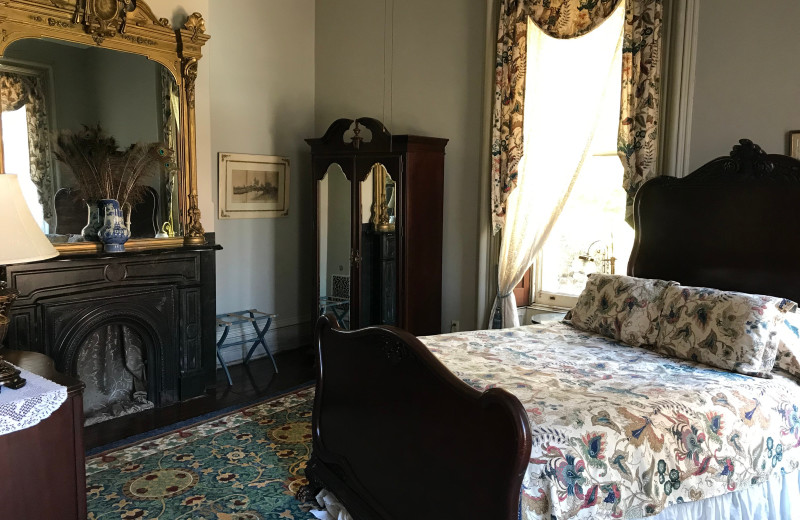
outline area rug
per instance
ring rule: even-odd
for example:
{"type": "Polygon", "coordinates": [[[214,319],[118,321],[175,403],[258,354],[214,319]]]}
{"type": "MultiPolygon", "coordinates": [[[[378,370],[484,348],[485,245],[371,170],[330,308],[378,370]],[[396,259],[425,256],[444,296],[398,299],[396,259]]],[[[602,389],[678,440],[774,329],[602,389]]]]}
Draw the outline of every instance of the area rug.
{"type": "Polygon", "coordinates": [[[311,416],[314,390],[311,386],[181,429],[88,458],[86,462],[88,519],[235,520],[308,519],[314,518],[308,511],[312,505],[299,503],[294,497],[297,490],[306,483],[304,469],[311,451],[311,416]]]}

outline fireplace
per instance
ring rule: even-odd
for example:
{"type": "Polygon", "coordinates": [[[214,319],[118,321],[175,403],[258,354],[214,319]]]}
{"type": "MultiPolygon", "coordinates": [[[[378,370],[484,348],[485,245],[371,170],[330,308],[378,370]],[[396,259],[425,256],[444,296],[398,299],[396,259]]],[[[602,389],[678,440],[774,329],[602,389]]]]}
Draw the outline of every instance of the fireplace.
{"type": "Polygon", "coordinates": [[[135,327],[122,321],[104,324],[91,330],[80,345],[74,360],[78,377],[86,386],[83,393],[83,405],[86,426],[125,415],[153,408],[156,404],[150,399],[161,394],[156,387],[153,375],[148,373],[148,367],[155,364],[149,362],[148,353],[152,353],[154,349],[144,336],[137,331],[135,327]]]}
{"type": "Polygon", "coordinates": [[[11,322],[6,343],[9,348],[42,352],[54,359],[58,370],[82,379],[87,386],[84,399],[87,417],[98,416],[99,420],[152,407],[161,407],[204,394],[215,382],[215,307],[214,246],[189,250],[183,249],[68,258],[6,267],[5,279],[21,293],[10,313],[11,322]]]}

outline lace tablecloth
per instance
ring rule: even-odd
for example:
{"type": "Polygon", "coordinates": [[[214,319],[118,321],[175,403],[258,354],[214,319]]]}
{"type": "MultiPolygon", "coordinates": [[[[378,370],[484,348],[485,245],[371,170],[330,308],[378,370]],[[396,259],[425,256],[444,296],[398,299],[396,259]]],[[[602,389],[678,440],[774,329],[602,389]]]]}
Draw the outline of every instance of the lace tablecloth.
{"type": "Polygon", "coordinates": [[[33,426],[48,417],[62,405],[67,397],[67,388],[57,384],[21,368],[21,376],[27,380],[26,386],[16,390],[0,386],[0,436],[33,426]]]}

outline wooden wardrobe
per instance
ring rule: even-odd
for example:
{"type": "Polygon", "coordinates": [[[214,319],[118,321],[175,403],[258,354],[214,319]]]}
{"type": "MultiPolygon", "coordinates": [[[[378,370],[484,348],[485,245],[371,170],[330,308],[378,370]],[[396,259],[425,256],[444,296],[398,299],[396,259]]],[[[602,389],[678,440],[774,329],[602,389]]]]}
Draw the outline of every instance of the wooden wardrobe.
{"type": "Polygon", "coordinates": [[[380,121],[368,117],[354,120],[340,119],[331,124],[323,137],[306,140],[311,147],[312,161],[314,241],[316,253],[316,289],[314,304],[316,313],[333,312],[342,327],[353,329],[380,324],[395,325],[419,336],[441,333],[443,204],[445,139],[410,135],[391,135],[380,121]]]}

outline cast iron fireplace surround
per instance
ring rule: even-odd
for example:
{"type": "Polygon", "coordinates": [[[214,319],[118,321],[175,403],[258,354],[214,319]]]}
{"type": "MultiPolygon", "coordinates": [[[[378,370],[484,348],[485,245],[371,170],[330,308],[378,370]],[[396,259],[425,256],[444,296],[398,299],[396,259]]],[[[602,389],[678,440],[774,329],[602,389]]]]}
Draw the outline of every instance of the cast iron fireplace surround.
{"type": "Polygon", "coordinates": [[[6,344],[8,348],[41,352],[53,358],[59,371],[76,376],[78,351],[93,330],[111,324],[127,325],[142,338],[147,362],[148,398],[158,407],[201,395],[215,382],[215,245],[188,249],[156,250],[111,255],[68,257],[27,264],[8,266],[4,270],[7,282],[20,293],[10,312],[11,321],[6,344]]]}

